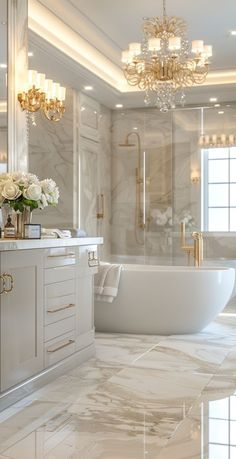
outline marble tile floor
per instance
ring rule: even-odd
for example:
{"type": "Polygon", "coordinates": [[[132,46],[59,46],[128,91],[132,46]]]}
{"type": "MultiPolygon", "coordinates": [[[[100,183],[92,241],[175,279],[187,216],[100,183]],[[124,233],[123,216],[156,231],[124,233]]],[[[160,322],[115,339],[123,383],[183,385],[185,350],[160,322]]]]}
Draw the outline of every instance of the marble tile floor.
{"type": "Polygon", "coordinates": [[[96,356],[92,359],[59,378],[0,413],[0,459],[198,459],[236,459],[236,312],[227,312],[202,332],[194,335],[172,336],[150,336],[114,334],[96,334],[96,356]]]}

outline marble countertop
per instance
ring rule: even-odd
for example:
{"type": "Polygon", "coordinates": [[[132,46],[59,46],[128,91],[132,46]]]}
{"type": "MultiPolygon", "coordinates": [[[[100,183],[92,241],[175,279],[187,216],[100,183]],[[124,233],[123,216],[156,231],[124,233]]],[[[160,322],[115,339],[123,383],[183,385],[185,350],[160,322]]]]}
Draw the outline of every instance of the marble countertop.
{"type": "Polygon", "coordinates": [[[40,249],[58,247],[85,246],[83,245],[99,245],[103,244],[103,237],[81,237],[79,238],[59,238],[51,239],[53,238],[47,239],[27,239],[29,240],[23,239],[0,239],[0,251],[24,250],[29,249],[40,249]]]}

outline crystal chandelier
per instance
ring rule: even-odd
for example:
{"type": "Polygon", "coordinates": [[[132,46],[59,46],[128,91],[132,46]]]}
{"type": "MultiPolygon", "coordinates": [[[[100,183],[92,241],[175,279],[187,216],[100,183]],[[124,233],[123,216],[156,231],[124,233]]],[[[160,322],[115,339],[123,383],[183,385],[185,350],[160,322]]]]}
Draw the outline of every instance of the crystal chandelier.
{"type": "Polygon", "coordinates": [[[184,101],[184,88],[202,84],[205,80],[209,70],[209,59],[212,55],[212,46],[204,44],[203,40],[196,40],[190,45],[187,39],[187,27],[186,23],[183,19],[176,17],[168,17],[166,14],[166,0],[163,0],[163,17],[144,18],[143,31],[144,35],[142,43],[130,43],[128,50],[122,52],[122,61],[124,65],[124,74],[127,81],[131,86],[137,86],[146,92],[144,101],[147,105],[153,102],[161,111],[165,112],[174,107],[179,97],[179,101],[184,101]]]}

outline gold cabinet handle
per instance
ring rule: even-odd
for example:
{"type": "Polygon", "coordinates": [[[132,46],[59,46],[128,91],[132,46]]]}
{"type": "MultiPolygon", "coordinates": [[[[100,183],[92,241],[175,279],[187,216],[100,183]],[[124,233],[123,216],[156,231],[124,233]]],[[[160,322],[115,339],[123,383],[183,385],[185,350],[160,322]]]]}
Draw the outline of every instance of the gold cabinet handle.
{"type": "Polygon", "coordinates": [[[100,265],[100,262],[98,257],[97,256],[96,251],[89,251],[88,254],[88,266],[91,267],[96,267],[100,265]]]}
{"type": "Polygon", "coordinates": [[[73,252],[69,252],[71,253],[62,254],[48,255],[47,258],[53,258],[66,257],[75,258],[75,253],[73,252]]]}
{"type": "Polygon", "coordinates": [[[5,280],[3,276],[4,275],[0,275],[0,281],[2,281],[1,284],[2,287],[0,287],[0,295],[4,293],[5,291],[5,280]]]}
{"type": "Polygon", "coordinates": [[[62,349],[70,345],[71,344],[75,343],[75,340],[69,339],[68,341],[62,344],[55,348],[51,349],[47,349],[47,353],[53,353],[57,352],[57,351],[62,349]]]}
{"type": "Polygon", "coordinates": [[[5,294],[12,292],[14,284],[13,278],[11,274],[5,273],[4,272],[2,276],[3,278],[3,292],[1,293],[7,293],[5,294]],[[10,284],[8,288],[7,285],[9,284],[10,284]]]}
{"type": "Polygon", "coordinates": [[[62,306],[56,309],[49,309],[48,308],[47,313],[53,314],[54,313],[60,312],[60,311],[75,307],[75,304],[70,303],[70,304],[62,306]]]}

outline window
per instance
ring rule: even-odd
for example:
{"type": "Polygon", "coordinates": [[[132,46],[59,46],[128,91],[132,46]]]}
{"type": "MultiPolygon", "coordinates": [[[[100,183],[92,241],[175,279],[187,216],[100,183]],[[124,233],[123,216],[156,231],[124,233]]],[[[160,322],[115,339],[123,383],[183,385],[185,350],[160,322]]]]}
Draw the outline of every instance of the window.
{"type": "Polygon", "coordinates": [[[236,147],[227,147],[223,148],[214,148],[202,150],[203,182],[203,230],[208,231],[236,231],[236,147]]]}
{"type": "Polygon", "coordinates": [[[209,423],[208,427],[209,451],[209,459],[236,459],[236,396],[234,395],[229,397],[222,399],[209,402],[209,423]]]}

